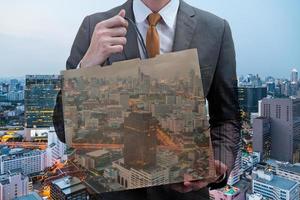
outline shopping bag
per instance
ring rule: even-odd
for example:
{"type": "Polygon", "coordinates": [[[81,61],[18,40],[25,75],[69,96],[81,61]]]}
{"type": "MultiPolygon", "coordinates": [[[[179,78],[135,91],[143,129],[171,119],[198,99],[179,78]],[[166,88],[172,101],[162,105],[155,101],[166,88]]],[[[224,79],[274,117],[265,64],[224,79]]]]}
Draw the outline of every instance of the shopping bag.
{"type": "Polygon", "coordinates": [[[99,66],[62,71],[63,80],[62,95],[65,135],[67,144],[74,149],[74,164],[85,170],[84,181],[96,193],[116,191],[197,180],[212,180],[215,176],[214,161],[207,117],[206,101],[204,96],[197,51],[194,49],[160,55],[154,58],[142,60],[136,59],[113,63],[111,66],[101,67],[99,66]]]}

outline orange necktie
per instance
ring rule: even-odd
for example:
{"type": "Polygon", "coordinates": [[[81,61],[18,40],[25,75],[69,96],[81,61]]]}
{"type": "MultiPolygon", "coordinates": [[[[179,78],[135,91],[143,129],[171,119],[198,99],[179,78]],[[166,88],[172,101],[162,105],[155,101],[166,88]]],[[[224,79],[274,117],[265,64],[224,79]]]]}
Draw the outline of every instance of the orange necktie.
{"type": "Polygon", "coordinates": [[[159,54],[160,54],[160,48],[159,35],[157,31],[156,26],[160,20],[161,18],[160,14],[158,13],[151,13],[147,18],[149,25],[146,38],[146,46],[149,57],[152,58],[159,54]]]}

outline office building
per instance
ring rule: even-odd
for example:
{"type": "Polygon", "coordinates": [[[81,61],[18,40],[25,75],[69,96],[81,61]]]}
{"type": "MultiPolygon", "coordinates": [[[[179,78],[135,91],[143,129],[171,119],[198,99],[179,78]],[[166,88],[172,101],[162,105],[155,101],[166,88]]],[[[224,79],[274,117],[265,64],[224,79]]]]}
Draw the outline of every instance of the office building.
{"type": "Polygon", "coordinates": [[[66,149],[66,144],[61,142],[58,138],[56,133],[53,127],[52,127],[48,130],[47,135],[47,150],[46,148],[47,156],[47,166],[52,166],[56,163],[65,161],[67,158],[66,153],[65,155],[66,149]]]}
{"type": "Polygon", "coordinates": [[[228,178],[227,184],[231,186],[232,186],[237,183],[240,179],[241,173],[242,160],[242,156],[241,145],[242,145],[241,140],[239,144],[238,144],[236,148],[237,150],[237,156],[235,161],[234,166],[228,178]]]}
{"type": "Polygon", "coordinates": [[[291,77],[290,81],[293,83],[298,83],[299,79],[298,81],[298,72],[294,67],[291,72],[291,77]]]}
{"type": "Polygon", "coordinates": [[[262,99],[267,96],[267,88],[265,87],[241,87],[241,85],[238,89],[238,94],[241,110],[247,113],[254,113],[258,112],[258,101],[262,99]]]}
{"type": "Polygon", "coordinates": [[[241,76],[239,79],[239,86],[244,87],[261,87],[262,85],[262,81],[260,77],[259,77],[257,73],[257,75],[249,74],[245,75],[247,76],[241,76]]]}
{"type": "Polygon", "coordinates": [[[9,91],[17,91],[19,82],[17,79],[11,79],[10,82],[9,87],[9,91]]]}
{"type": "Polygon", "coordinates": [[[55,106],[57,94],[61,87],[61,80],[60,76],[54,75],[26,75],[25,94],[25,128],[40,128],[49,127],[53,126],[52,119],[54,106],[55,106]]]}
{"type": "Polygon", "coordinates": [[[124,162],[128,169],[131,167],[137,169],[148,167],[152,167],[156,165],[156,150],[157,144],[156,131],[158,122],[152,115],[150,112],[141,111],[135,112],[130,113],[128,117],[125,118],[124,123],[124,131],[125,129],[124,138],[124,162]]]}
{"type": "Polygon", "coordinates": [[[52,200],[86,200],[88,199],[88,195],[86,186],[82,184],[82,182],[77,177],[67,176],[62,178],[52,181],[50,185],[50,196],[52,200]]]}
{"type": "Polygon", "coordinates": [[[113,168],[116,168],[118,172],[117,181],[122,187],[127,189],[134,188],[145,187],[155,185],[169,184],[169,169],[165,167],[150,167],[146,169],[141,169],[127,168],[124,164],[123,158],[119,160],[114,162],[113,163],[113,168]]]}
{"type": "Polygon", "coordinates": [[[285,178],[289,180],[295,181],[299,183],[299,193],[300,191],[300,165],[299,163],[297,164],[283,163],[279,163],[276,168],[276,173],[277,175],[285,178]]]}
{"type": "Polygon", "coordinates": [[[271,122],[270,118],[264,117],[258,117],[253,120],[253,150],[257,152],[260,152],[262,160],[264,161],[270,159],[271,151],[271,122]]]}
{"type": "Polygon", "coordinates": [[[46,151],[35,149],[37,150],[33,150],[18,148],[14,148],[16,149],[12,149],[6,154],[4,154],[0,156],[0,172],[1,174],[6,173],[12,170],[21,169],[22,173],[26,175],[43,171],[47,166],[46,151]]]}
{"type": "Polygon", "coordinates": [[[300,184],[300,163],[295,164],[285,163],[279,163],[277,166],[276,170],[276,174],[280,176],[284,177],[291,180],[298,181],[300,184]]]}
{"type": "Polygon", "coordinates": [[[29,181],[28,177],[23,175],[20,170],[12,170],[8,172],[0,175],[0,200],[10,200],[15,198],[21,196],[27,195],[29,191],[29,181]]]}
{"type": "Polygon", "coordinates": [[[106,166],[110,165],[112,160],[112,156],[111,152],[108,151],[103,149],[99,149],[101,150],[98,150],[87,153],[85,157],[86,163],[85,167],[86,167],[90,169],[100,169],[100,170],[105,168],[106,166]]]}
{"type": "Polygon", "coordinates": [[[275,82],[268,82],[266,83],[267,89],[267,94],[274,96],[275,95],[276,87],[275,82]]]}
{"type": "Polygon", "coordinates": [[[262,170],[253,171],[253,173],[252,192],[255,193],[261,194],[263,197],[274,200],[299,200],[299,185],[296,181],[292,181],[287,179],[262,170]]]}
{"type": "Polygon", "coordinates": [[[260,153],[258,152],[254,152],[250,153],[246,152],[242,152],[242,165],[241,170],[242,170],[241,174],[242,173],[246,171],[252,171],[252,170],[256,164],[258,164],[260,161],[260,153]]]}
{"type": "Polygon", "coordinates": [[[261,113],[263,117],[270,118],[271,124],[271,158],[281,161],[295,163],[300,161],[300,98],[296,99],[284,98],[277,98],[273,99],[269,98],[264,98],[261,103],[261,113]]]}

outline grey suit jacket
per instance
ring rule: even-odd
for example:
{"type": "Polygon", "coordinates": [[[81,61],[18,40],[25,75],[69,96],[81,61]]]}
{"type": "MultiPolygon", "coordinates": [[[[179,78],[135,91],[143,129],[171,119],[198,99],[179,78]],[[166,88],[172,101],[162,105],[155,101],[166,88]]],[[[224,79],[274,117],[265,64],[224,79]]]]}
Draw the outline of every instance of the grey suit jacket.
{"type": "MultiPolygon", "coordinates": [[[[200,65],[205,95],[209,103],[209,110],[212,142],[214,147],[215,159],[220,160],[228,166],[228,173],[232,170],[237,153],[240,136],[240,126],[239,109],[237,93],[236,67],[234,46],[230,28],[226,21],[210,13],[200,10],[189,5],[183,1],[180,2],[177,18],[173,51],[177,51],[192,48],[196,48],[198,51],[200,65]]],[[[80,61],[88,49],[94,29],[97,23],[114,16],[122,9],[126,9],[126,17],[134,20],[132,5],[132,0],[128,0],[127,2],[120,6],[106,12],[98,13],[85,17],[79,29],[72,47],[71,52],[66,64],[67,69],[73,69],[77,67],[80,61]]],[[[112,62],[120,61],[139,57],[139,52],[136,33],[131,25],[128,26],[127,43],[123,53],[113,55],[108,59],[112,62]]],[[[64,141],[64,135],[63,118],[61,112],[62,108],[59,102],[55,108],[54,121],[56,130],[60,139],[64,141]]]]}

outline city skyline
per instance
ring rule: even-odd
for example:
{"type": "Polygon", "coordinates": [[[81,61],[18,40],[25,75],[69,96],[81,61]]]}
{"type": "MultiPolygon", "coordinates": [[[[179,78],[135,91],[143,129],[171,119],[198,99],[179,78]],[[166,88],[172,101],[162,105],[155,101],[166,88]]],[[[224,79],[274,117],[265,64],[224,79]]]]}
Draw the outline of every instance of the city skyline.
{"type": "MultiPolygon", "coordinates": [[[[101,167],[109,159],[117,156],[118,152],[112,154],[102,149],[88,152],[85,157],[81,155],[75,157],[73,151],[64,144],[60,142],[53,128],[26,128],[25,124],[24,113],[30,109],[28,104],[24,106],[25,99],[24,90],[30,86],[30,78],[39,77],[47,83],[49,76],[43,76],[29,75],[26,79],[0,78],[0,137],[1,141],[0,172],[3,179],[8,180],[13,177],[22,180],[18,186],[16,196],[49,196],[53,197],[58,194],[63,196],[92,195],[101,191],[99,189],[87,194],[86,188],[91,184],[100,189],[99,180],[94,178],[87,182],[80,182],[76,180],[86,178],[88,174],[97,172],[80,168],[72,159],[78,159],[79,163],[85,163],[101,167]],[[74,181],[70,188],[80,186],[80,190],[65,194],[61,190],[68,181],[74,181]],[[38,181],[28,182],[27,178],[31,179],[37,172],[41,170],[38,181]],[[11,174],[6,170],[20,168],[24,172],[16,171],[11,174]],[[21,164],[23,161],[36,163],[29,166],[21,164]],[[18,155],[15,159],[10,155],[18,155]],[[33,188],[37,193],[32,193],[33,188]],[[42,165],[36,164],[42,161],[42,165]],[[43,183],[41,188],[41,179],[43,183]]],[[[287,80],[277,79],[271,77],[261,78],[253,73],[239,78],[239,91],[239,101],[242,108],[246,108],[243,117],[242,141],[238,145],[240,149],[232,171],[227,182],[227,186],[221,189],[211,191],[210,195],[216,200],[227,198],[231,200],[240,200],[251,194],[249,200],[253,200],[261,195],[265,196],[269,194],[277,195],[277,191],[282,190],[287,195],[296,195],[300,188],[300,164],[277,160],[271,152],[277,145],[286,146],[273,130],[279,130],[276,120],[281,117],[287,120],[292,120],[292,116],[299,116],[299,108],[289,105],[289,112],[284,106],[283,101],[300,101],[300,82],[298,74],[295,70],[289,70],[287,80]],[[276,103],[273,119],[265,121],[263,103],[259,103],[260,99],[266,96],[265,91],[262,96],[254,90],[267,90],[267,97],[260,102],[271,101],[276,103]],[[265,187],[274,186],[275,181],[279,181],[283,184],[288,183],[294,184],[289,190],[279,187],[274,190],[257,190],[257,185],[264,181],[265,187]],[[261,178],[258,174],[266,171],[270,176],[261,178]],[[252,195],[250,189],[255,189],[252,195]],[[276,124],[277,128],[271,130],[276,124]],[[280,140],[280,144],[274,144],[280,140]],[[285,116],[288,111],[289,117],[285,116]],[[271,168],[272,174],[269,173],[271,168]]],[[[166,166],[172,165],[180,160],[169,151],[165,151],[157,155],[157,162],[166,166]]],[[[170,117],[163,121],[162,126],[176,131],[182,124],[178,118],[170,117]]],[[[115,177],[115,171],[108,168],[103,171],[104,177],[108,178],[114,176],[119,183],[130,186],[126,176],[115,177]]],[[[109,97],[113,103],[119,101],[123,106],[128,99],[125,91],[121,90],[120,96],[114,91],[109,97]]],[[[3,195],[9,193],[9,188],[14,185],[17,181],[8,181],[0,185],[5,194],[0,193],[5,199],[9,200],[9,196],[3,195]]],[[[161,183],[166,181],[166,171],[162,170],[157,174],[147,174],[147,179],[155,178],[158,174],[161,183]]],[[[184,148],[190,148],[190,142],[193,137],[189,134],[183,134],[184,148]]],[[[177,102],[182,102],[182,98],[176,99],[171,95],[167,95],[164,101],[173,104],[177,102]]],[[[296,136],[299,132],[299,124],[295,120],[294,133],[294,144],[298,145],[296,136]]],[[[165,109],[159,109],[162,104],[151,106],[158,115],[164,114],[165,109]]],[[[141,73],[144,86],[149,85],[149,76],[141,73]]],[[[114,167],[121,169],[127,161],[114,162],[114,167]]],[[[95,119],[88,119],[86,125],[95,126],[95,119]]],[[[115,116],[117,107],[111,106],[109,112],[115,116]]],[[[299,153],[294,151],[293,161],[299,160],[299,153]]],[[[118,120],[113,120],[110,126],[117,128],[118,120]]],[[[87,108],[93,105],[91,101],[87,101],[83,104],[87,108]]],[[[102,112],[94,112],[90,116],[102,116],[102,112]]],[[[115,76],[128,76],[128,70],[115,76]]],[[[135,128],[137,123],[130,123],[136,121],[131,119],[127,121],[135,128]]],[[[45,100],[43,96],[36,97],[36,102],[45,100]]],[[[120,189],[118,183],[111,186],[116,190],[120,189]]],[[[165,138],[163,132],[159,132],[160,140],[165,138]]],[[[155,97],[159,103],[165,98],[155,97]]],[[[108,76],[104,74],[103,81],[107,81],[108,76]]],[[[97,70],[107,70],[111,68],[97,68],[97,70]]],[[[145,90],[151,89],[147,86],[140,89],[145,90]]],[[[288,196],[283,195],[282,199],[289,199],[288,196]]],[[[89,116],[86,110],[82,114],[89,116]]],[[[291,135],[290,131],[285,131],[287,135],[291,135]]],[[[119,78],[115,80],[124,84],[119,78]]],[[[42,120],[47,118],[47,116],[41,116],[42,120]]],[[[91,144],[87,148],[95,148],[91,144]]],[[[135,101],[138,106],[141,101],[135,101]]],[[[55,88],[45,86],[51,90],[55,88]]],[[[167,87],[158,87],[165,90],[167,87]]],[[[117,136],[115,131],[112,135],[117,136]]],[[[113,148],[118,147],[117,143],[113,148]]],[[[189,76],[194,73],[189,72],[189,76]]]]}
{"type": "MultiPolygon", "coordinates": [[[[124,2],[124,0],[118,0],[101,4],[96,0],[83,1],[81,0],[72,1],[72,6],[73,10],[69,9],[70,5],[67,1],[62,2],[57,0],[46,3],[33,0],[22,2],[14,0],[7,2],[3,2],[0,9],[0,16],[3,20],[0,23],[1,28],[0,33],[0,44],[5,47],[0,50],[2,57],[1,73],[5,76],[16,76],[30,74],[37,72],[43,74],[57,74],[65,68],[65,62],[68,56],[74,38],[77,32],[79,26],[85,16],[93,13],[107,10],[124,2]]],[[[227,20],[231,26],[235,42],[237,57],[237,69],[238,75],[249,73],[256,74],[263,76],[270,75],[282,78],[290,76],[287,71],[295,67],[299,72],[300,64],[300,60],[297,54],[300,50],[300,42],[297,36],[300,35],[300,29],[298,25],[300,22],[300,15],[297,8],[300,6],[300,2],[295,0],[284,1],[284,2],[277,0],[273,1],[269,0],[262,2],[258,0],[241,3],[239,0],[232,0],[224,2],[197,0],[186,0],[186,2],[201,9],[209,11],[227,20]]]]}

